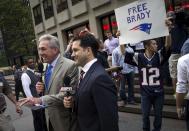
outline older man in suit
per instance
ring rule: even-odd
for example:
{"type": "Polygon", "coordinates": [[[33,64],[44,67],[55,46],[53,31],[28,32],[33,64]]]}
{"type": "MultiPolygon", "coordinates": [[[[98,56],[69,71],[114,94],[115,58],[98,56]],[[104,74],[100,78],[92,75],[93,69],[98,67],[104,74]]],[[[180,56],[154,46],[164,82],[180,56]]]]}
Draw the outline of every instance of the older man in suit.
{"type": "MultiPolygon", "coordinates": [[[[86,33],[75,39],[74,38],[72,48],[73,52],[72,55],[75,61],[78,65],[82,67],[80,79],[80,83],[79,84],[76,92],[75,107],[78,122],[77,127],[77,131],[118,131],[118,115],[117,100],[116,89],[111,79],[105,71],[105,70],[95,57],[96,57],[98,48],[98,43],[96,39],[91,33],[86,33]]],[[[65,107],[70,108],[72,105],[72,97],[64,97],[64,103],[65,107]]]]}
{"type": "Polygon", "coordinates": [[[44,86],[45,88],[45,95],[40,98],[27,98],[27,101],[31,104],[41,104],[47,106],[46,112],[46,116],[48,129],[50,131],[70,131],[74,130],[74,117],[71,109],[65,108],[62,101],[63,97],[61,93],[59,93],[62,86],[63,88],[64,84],[64,78],[68,75],[71,79],[70,84],[73,88],[77,86],[78,82],[78,69],[76,65],[73,61],[63,57],[60,54],[60,46],[57,38],[51,35],[44,35],[39,38],[39,47],[38,45],[39,54],[43,59],[44,63],[48,63],[47,68],[45,74],[45,82],[44,80],[45,85],[45,87],[43,83],[39,82],[38,82],[36,86],[38,93],[40,93],[44,91],[44,86]]]}

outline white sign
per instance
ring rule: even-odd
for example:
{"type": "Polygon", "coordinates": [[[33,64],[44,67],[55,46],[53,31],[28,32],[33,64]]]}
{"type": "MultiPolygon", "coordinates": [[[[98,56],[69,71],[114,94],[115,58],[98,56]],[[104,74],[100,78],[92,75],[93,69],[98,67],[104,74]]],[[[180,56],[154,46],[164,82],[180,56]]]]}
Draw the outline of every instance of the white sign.
{"type": "Polygon", "coordinates": [[[116,18],[118,26],[118,30],[120,30],[121,34],[119,38],[120,42],[120,44],[135,43],[145,40],[166,36],[169,34],[168,29],[165,24],[166,14],[165,5],[164,0],[139,0],[132,3],[119,8],[115,9],[116,18]]]}

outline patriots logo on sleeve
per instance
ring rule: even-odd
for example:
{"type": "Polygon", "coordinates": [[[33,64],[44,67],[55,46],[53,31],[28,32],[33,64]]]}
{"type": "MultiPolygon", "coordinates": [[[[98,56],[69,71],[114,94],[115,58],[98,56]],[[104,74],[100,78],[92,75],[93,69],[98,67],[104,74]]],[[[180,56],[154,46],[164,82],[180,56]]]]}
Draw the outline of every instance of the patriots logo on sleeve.
{"type": "Polygon", "coordinates": [[[152,23],[145,23],[141,24],[137,26],[136,26],[133,28],[129,30],[135,30],[133,31],[139,30],[144,32],[148,34],[150,34],[151,26],[152,28],[152,23]]]}

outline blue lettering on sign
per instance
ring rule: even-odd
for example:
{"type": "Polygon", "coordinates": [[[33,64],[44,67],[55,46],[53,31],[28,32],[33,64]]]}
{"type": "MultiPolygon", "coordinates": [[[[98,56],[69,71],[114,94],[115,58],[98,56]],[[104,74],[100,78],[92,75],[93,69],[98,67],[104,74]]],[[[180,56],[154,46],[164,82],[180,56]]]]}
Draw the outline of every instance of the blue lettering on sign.
{"type": "Polygon", "coordinates": [[[128,9],[128,12],[129,16],[127,18],[127,22],[128,24],[138,21],[142,20],[146,18],[149,18],[150,17],[150,13],[151,11],[147,9],[146,4],[147,6],[147,3],[143,3],[138,5],[137,5],[128,9]]]}

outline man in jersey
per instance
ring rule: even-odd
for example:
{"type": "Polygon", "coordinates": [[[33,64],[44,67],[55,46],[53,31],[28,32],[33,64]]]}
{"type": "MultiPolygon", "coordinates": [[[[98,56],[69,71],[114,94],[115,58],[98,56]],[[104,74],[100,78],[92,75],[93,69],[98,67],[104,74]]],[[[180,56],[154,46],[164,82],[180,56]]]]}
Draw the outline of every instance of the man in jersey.
{"type": "Polygon", "coordinates": [[[155,119],[154,120],[154,127],[153,131],[159,131],[161,130],[162,118],[162,113],[164,98],[164,92],[161,77],[160,71],[160,67],[162,63],[163,58],[166,58],[166,52],[167,50],[170,46],[170,36],[166,38],[166,43],[163,48],[158,51],[158,46],[156,40],[147,40],[143,42],[144,44],[145,52],[143,53],[132,53],[126,52],[125,57],[125,62],[131,64],[136,64],[138,67],[139,71],[139,75],[141,90],[141,104],[143,119],[143,131],[150,131],[150,119],[149,119],[151,108],[153,105],[155,119]]]}

